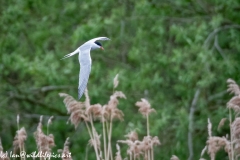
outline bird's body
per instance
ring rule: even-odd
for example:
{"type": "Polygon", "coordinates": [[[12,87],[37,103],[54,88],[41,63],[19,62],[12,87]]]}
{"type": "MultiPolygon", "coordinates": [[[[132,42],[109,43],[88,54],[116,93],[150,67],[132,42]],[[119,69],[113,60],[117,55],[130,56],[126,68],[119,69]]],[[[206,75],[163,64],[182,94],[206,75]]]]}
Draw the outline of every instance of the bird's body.
{"type": "Polygon", "coordinates": [[[66,58],[70,57],[78,53],[79,53],[80,73],[79,76],[78,96],[78,98],[79,100],[82,96],[87,86],[87,84],[91,70],[91,66],[92,62],[90,54],[90,51],[96,49],[103,49],[102,45],[98,42],[96,41],[101,40],[110,40],[109,38],[105,37],[99,37],[90,40],[86,42],[78,48],[73,52],[66,55],[65,55],[63,59],[66,58]]]}

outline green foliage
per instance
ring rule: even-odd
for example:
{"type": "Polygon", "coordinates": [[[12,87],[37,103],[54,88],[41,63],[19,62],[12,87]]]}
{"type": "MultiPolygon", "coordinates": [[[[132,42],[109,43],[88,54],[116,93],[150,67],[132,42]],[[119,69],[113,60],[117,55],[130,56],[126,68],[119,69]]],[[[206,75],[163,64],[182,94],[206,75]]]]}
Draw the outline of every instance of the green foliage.
{"type": "MultiPolygon", "coordinates": [[[[145,127],[141,115],[137,114],[137,107],[133,104],[141,98],[147,98],[157,113],[150,119],[151,133],[158,136],[162,144],[155,156],[161,159],[169,159],[173,153],[181,159],[187,159],[189,155],[187,141],[189,112],[194,95],[197,89],[201,90],[194,115],[193,142],[194,156],[198,158],[207,138],[206,126],[207,122],[207,117],[211,117],[212,123],[216,125],[226,112],[224,108],[227,101],[226,88],[226,79],[230,77],[239,82],[240,35],[239,2],[232,0],[189,1],[185,0],[169,1],[145,0],[97,1],[99,0],[79,1],[56,0],[46,1],[21,0],[15,1],[0,1],[0,102],[0,136],[6,149],[11,149],[13,137],[17,128],[15,121],[17,114],[21,117],[20,124],[31,130],[35,130],[40,115],[56,116],[50,131],[57,137],[55,149],[61,148],[66,138],[70,136],[71,145],[70,149],[75,159],[83,159],[87,152],[91,160],[91,148],[86,151],[88,138],[85,128],[81,124],[75,132],[73,126],[66,125],[67,113],[61,100],[58,96],[58,92],[65,92],[77,96],[77,91],[79,68],[77,56],[66,59],[60,60],[64,55],[71,52],[84,42],[94,37],[103,36],[109,37],[111,41],[102,43],[106,51],[95,51],[91,53],[93,64],[88,86],[89,93],[92,103],[106,104],[112,91],[112,79],[118,72],[120,81],[119,89],[126,94],[127,100],[122,102],[119,106],[125,115],[125,121],[121,123],[116,123],[113,132],[113,143],[128,132],[130,128],[136,128],[140,135],[145,133],[145,127]]],[[[37,146],[29,140],[27,148],[33,148],[37,146]]]]}

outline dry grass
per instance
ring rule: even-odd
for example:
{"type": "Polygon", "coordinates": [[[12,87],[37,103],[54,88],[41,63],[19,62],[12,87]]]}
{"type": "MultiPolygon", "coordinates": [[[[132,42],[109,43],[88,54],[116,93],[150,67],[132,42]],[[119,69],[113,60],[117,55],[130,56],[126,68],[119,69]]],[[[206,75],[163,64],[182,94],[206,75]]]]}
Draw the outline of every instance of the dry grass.
{"type": "MultiPolygon", "coordinates": [[[[9,152],[4,152],[0,138],[0,160],[10,160],[10,158],[15,158],[13,159],[20,158],[21,160],[30,159],[28,158],[37,159],[35,158],[42,160],[50,160],[51,158],[52,152],[52,148],[55,147],[54,138],[53,134],[44,134],[43,130],[42,129],[42,121],[43,117],[41,115],[40,120],[37,129],[34,133],[34,137],[37,145],[38,152],[30,153],[27,152],[25,148],[24,143],[27,139],[27,135],[26,131],[24,127],[21,128],[16,131],[16,136],[14,137],[13,146],[13,154],[10,154],[14,157],[7,157],[9,156],[9,152]],[[24,152],[29,155],[21,156],[19,156],[24,152]]],[[[68,137],[65,143],[62,151],[61,149],[61,154],[59,154],[59,157],[63,159],[64,160],[72,160],[68,145],[69,145],[68,137]]],[[[49,130],[49,126],[52,122],[53,117],[50,117],[48,121],[47,128],[47,133],[49,130]]],[[[17,118],[17,125],[19,129],[19,121],[20,117],[18,115],[17,118]]],[[[54,156],[58,156],[57,154],[54,154],[54,156]]]]}
{"type": "Polygon", "coordinates": [[[230,79],[227,80],[228,86],[228,87],[227,91],[235,95],[230,100],[227,104],[227,108],[229,112],[228,118],[222,118],[218,126],[218,131],[224,125],[226,121],[229,121],[230,135],[229,139],[227,135],[223,137],[212,136],[212,125],[209,119],[208,120],[208,139],[206,143],[206,147],[203,150],[201,154],[201,158],[203,156],[206,150],[211,159],[211,160],[215,160],[217,152],[218,152],[222,149],[228,154],[229,160],[235,160],[239,158],[240,154],[240,119],[238,116],[240,112],[240,90],[238,85],[234,80],[230,79]]]}
{"type": "Polygon", "coordinates": [[[62,155],[62,160],[72,160],[71,153],[69,150],[69,146],[70,142],[69,144],[69,138],[67,138],[64,144],[64,146],[63,150],[57,150],[61,153],[62,153],[61,157],[62,155]]]}
{"type": "MultiPolygon", "coordinates": [[[[70,119],[72,124],[76,127],[80,122],[84,122],[88,131],[90,138],[89,143],[94,149],[97,160],[113,160],[112,145],[112,137],[113,121],[118,120],[122,121],[124,116],[123,112],[118,108],[119,98],[127,99],[123,92],[119,91],[114,91],[119,83],[118,79],[118,75],[116,75],[113,81],[113,93],[110,97],[109,101],[105,105],[95,104],[91,105],[87,90],[86,89],[85,95],[86,99],[85,102],[80,102],[76,101],[73,97],[65,93],[60,93],[59,95],[64,98],[64,102],[67,110],[70,115],[70,119]],[[94,122],[99,120],[102,124],[102,130],[97,132],[94,122]],[[102,136],[99,134],[102,133],[102,136]]],[[[139,107],[139,112],[142,113],[147,120],[147,136],[145,136],[141,142],[138,139],[137,133],[134,131],[125,136],[129,139],[125,140],[119,140],[118,143],[126,143],[129,147],[127,153],[131,159],[135,159],[141,156],[145,159],[154,160],[153,151],[153,147],[160,144],[160,142],[157,137],[150,136],[149,129],[149,114],[156,111],[152,109],[148,101],[143,99],[135,104],[139,107]]],[[[120,147],[117,143],[117,151],[115,159],[120,160],[122,159],[121,154],[120,147]]]]}
{"type": "MultiPolygon", "coordinates": [[[[147,127],[146,135],[140,140],[136,131],[132,131],[125,135],[126,139],[117,141],[116,146],[117,152],[114,154],[112,150],[112,133],[114,120],[124,120],[124,114],[118,107],[119,103],[119,99],[127,99],[123,92],[115,90],[119,83],[117,74],[113,81],[113,93],[110,97],[109,101],[104,105],[98,104],[91,104],[87,89],[84,94],[86,98],[84,102],[80,102],[76,100],[71,96],[65,93],[59,93],[60,97],[64,98],[63,102],[69,115],[69,121],[77,128],[80,122],[85,123],[89,136],[89,145],[93,147],[97,160],[141,160],[154,160],[154,147],[161,144],[159,138],[150,134],[149,116],[156,111],[152,108],[150,104],[146,99],[142,99],[134,104],[139,107],[139,111],[146,120],[146,129],[147,127]],[[126,154],[128,156],[122,159],[122,156],[120,144],[128,146],[126,154]],[[95,121],[102,123],[102,129],[97,131],[95,125],[95,121]]],[[[240,119],[238,116],[240,112],[240,89],[237,83],[233,79],[228,79],[228,91],[234,95],[227,104],[227,108],[229,112],[228,118],[222,118],[218,126],[218,130],[220,130],[222,126],[226,125],[226,121],[229,122],[229,126],[230,130],[228,135],[222,137],[214,136],[212,134],[212,124],[209,118],[208,120],[208,138],[206,142],[206,145],[202,151],[200,160],[204,160],[203,156],[206,152],[211,160],[215,160],[216,156],[219,151],[224,151],[228,154],[229,160],[234,160],[239,158],[240,154],[240,119]]],[[[48,132],[52,121],[53,117],[50,117],[47,124],[47,133],[45,134],[42,129],[42,121],[43,117],[41,115],[38,126],[34,134],[35,139],[38,151],[40,154],[40,160],[51,159],[48,155],[52,153],[52,148],[55,147],[54,136],[48,132]]],[[[27,134],[24,127],[20,128],[19,126],[20,117],[17,115],[17,125],[18,129],[14,138],[13,147],[14,155],[23,151],[26,152],[25,143],[27,139],[27,134]]],[[[69,138],[67,138],[64,144],[63,149],[59,150],[62,160],[72,160],[71,153],[69,149],[69,138]]],[[[0,138],[0,160],[9,160],[7,152],[3,150],[2,144],[0,138]]],[[[173,155],[169,160],[180,160],[177,156],[173,155]]],[[[20,157],[21,160],[25,160],[27,157],[20,157]]]]}
{"type": "Polygon", "coordinates": [[[51,150],[55,145],[54,141],[54,137],[53,134],[45,135],[42,130],[42,117],[41,115],[40,119],[36,132],[35,131],[34,135],[36,142],[38,150],[38,151],[41,155],[41,156],[40,160],[43,160],[48,157],[45,155],[49,155],[51,154],[51,150]]]}
{"type": "MultiPolygon", "coordinates": [[[[116,144],[117,151],[114,155],[112,148],[113,147],[112,140],[113,123],[117,120],[124,121],[124,114],[118,107],[119,103],[119,99],[127,99],[123,92],[115,90],[119,83],[118,76],[117,74],[113,81],[113,93],[110,97],[108,102],[104,105],[98,104],[92,104],[88,95],[88,90],[85,91],[85,96],[86,98],[84,102],[80,102],[74,99],[72,96],[65,93],[59,93],[60,97],[64,97],[63,101],[65,105],[67,112],[69,115],[69,121],[77,128],[80,123],[84,123],[87,129],[89,136],[89,145],[93,147],[97,160],[120,160],[127,159],[132,160],[139,159],[150,160],[154,160],[154,147],[161,144],[158,137],[150,135],[149,117],[151,113],[156,112],[151,106],[149,102],[145,99],[141,99],[141,101],[135,103],[138,108],[139,106],[139,111],[146,119],[146,125],[147,130],[146,135],[140,141],[136,131],[132,131],[126,135],[125,134],[126,140],[118,140],[116,144]],[[128,155],[128,157],[122,158],[120,143],[128,145],[127,153],[123,155],[128,155]],[[95,126],[96,122],[102,124],[102,128],[98,131],[95,126]]],[[[44,133],[43,129],[43,117],[41,116],[36,130],[34,133],[36,144],[38,151],[38,155],[37,159],[44,160],[51,160],[52,148],[56,147],[54,138],[54,134],[49,133],[49,129],[51,124],[54,117],[50,117],[47,123],[47,133],[44,133]]],[[[18,129],[15,137],[13,143],[14,152],[16,155],[23,151],[27,153],[26,149],[24,144],[27,139],[27,135],[26,131],[24,127],[20,128],[19,122],[20,120],[19,114],[17,117],[17,125],[18,129]]],[[[63,149],[58,150],[59,154],[63,160],[72,160],[71,153],[69,149],[69,138],[67,138],[64,144],[63,149]]],[[[0,151],[1,157],[0,160],[8,160],[7,153],[3,149],[1,142],[0,144],[0,151]],[[1,156],[6,155],[6,157],[1,156]]],[[[25,157],[19,157],[23,160],[28,159],[25,157]]],[[[35,159],[34,157],[31,158],[35,159]]]]}

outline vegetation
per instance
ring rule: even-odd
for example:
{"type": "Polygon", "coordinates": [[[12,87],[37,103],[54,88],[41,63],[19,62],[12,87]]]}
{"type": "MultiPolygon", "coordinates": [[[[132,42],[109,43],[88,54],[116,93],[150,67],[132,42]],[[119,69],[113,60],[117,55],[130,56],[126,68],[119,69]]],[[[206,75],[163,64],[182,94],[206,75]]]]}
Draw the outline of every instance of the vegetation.
{"type": "MultiPolygon", "coordinates": [[[[54,116],[51,127],[43,125],[42,130],[48,136],[51,132],[54,136],[55,147],[50,150],[55,153],[66,143],[74,159],[96,159],[94,148],[90,148],[87,144],[90,137],[83,122],[75,128],[71,125],[66,124],[68,117],[65,107],[57,93],[66,93],[77,98],[77,91],[79,68],[77,56],[64,60],[60,60],[64,55],[73,51],[84,42],[94,37],[105,36],[112,40],[107,43],[103,42],[105,52],[95,51],[91,53],[93,64],[88,86],[88,92],[92,104],[105,104],[112,93],[112,78],[119,72],[120,83],[117,89],[124,92],[127,100],[122,99],[118,107],[124,114],[124,121],[115,121],[112,131],[111,144],[112,152],[116,153],[115,145],[118,140],[123,140],[125,135],[135,130],[141,139],[146,135],[147,125],[135,106],[136,102],[142,98],[147,99],[156,112],[151,115],[149,122],[149,132],[161,140],[161,146],[156,146],[154,157],[158,159],[170,159],[173,154],[182,159],[200,159],[202,150],[206,145],[208,134],[206,125],[209,117],[213,127],[230,112],[225,108],[226,103],[230,98],[226,91],[226,79],[232,78],[239,84],[240,33],[239,2],[234,0],[205,0],[191,1],[183,0],[169,1],[147,0],[135,0],[105,1],[92,0],[86,1],[68,0],[35,1],[31,0],[7,1],[0,1],[0,28],[1,32],[0,45],[0,134],[3,148],[10,153],[14,148],[13,141],[17,130],[25,131],[28,137],[25,143],[25,149],[30,153],[37,150],[34,133],[38,127],[38,122],[42,114],[41,124],[46,124],[50,117],[54,116]],[[15,123],[17,115],[20,115],[19,123],[15,123]]],[[[212,134],[217,136],[229,134],[229,125],[225,125],[222,129],[218,131],[212,127],[212,134]]],[[[228,159],[229,153],[219,152],[215,155],[215,159],[228,159]]],[[[120,144],[122,154],[127,152],[128,146],[120,144]]],[[[96,130],[101,130],[102,125],[96,121],[96,130]]],[[[232,115],[232,124],[238,115],[232,115]]],[[[84,97],[80,101],[84,101],[84,97]]]]}

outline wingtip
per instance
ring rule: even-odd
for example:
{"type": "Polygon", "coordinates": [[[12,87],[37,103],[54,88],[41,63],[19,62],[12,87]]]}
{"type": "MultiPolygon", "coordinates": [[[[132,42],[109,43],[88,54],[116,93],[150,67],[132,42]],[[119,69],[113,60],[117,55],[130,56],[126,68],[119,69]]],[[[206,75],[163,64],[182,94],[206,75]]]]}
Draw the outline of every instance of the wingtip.
{"type": "Polygon", "coordinates": [[[68,58],[68,56],[66,54],[64,57],[59,60],[62,60],[68,58]]]}

